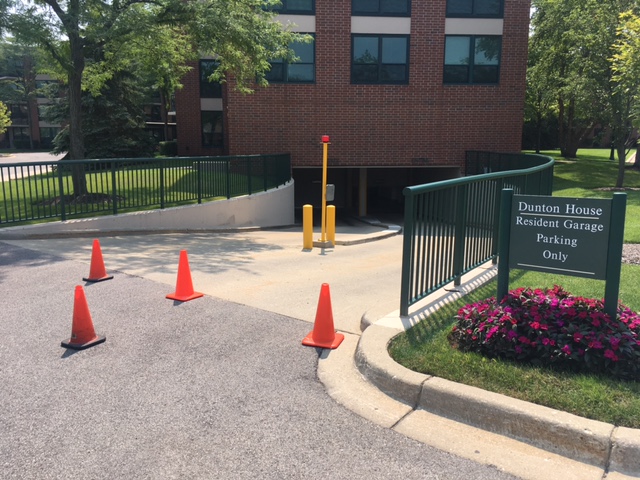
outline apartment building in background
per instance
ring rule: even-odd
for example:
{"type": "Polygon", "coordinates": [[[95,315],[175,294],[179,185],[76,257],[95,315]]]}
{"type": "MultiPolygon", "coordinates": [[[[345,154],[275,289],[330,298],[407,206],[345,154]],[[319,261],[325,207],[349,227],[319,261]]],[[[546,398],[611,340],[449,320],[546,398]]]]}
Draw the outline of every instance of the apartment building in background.
{"type": "MultiPolygon", "coordinates": [[[[9,149],[47,149],[52,147],[52,142],[61,126],[48,123],[42,114],[42,109],[49,101],[41,92],[43,87],[52,82],[49,76],[34,73],[31,77],[24,79],[22,72],[18,74],[12,72],[8,75],[0,71],[0,77],[18,82],[22,81],[31,84],[27,87],[23,86],[25,92],[29,91],[33,94],[20,96],[16,95],[8,100],[0,98],[6,105],[12,122],[11,126],[0,137],[0,148],[9,149]]],[[[25,63],[29,64],[29,59],[25,57],[25,63]]]]}
{"type": "Polygon", "coordinates": [[[268,78],[271,84],[248,96],[233,90],[233,82],[220,86],[206,80],[215,63],[214,58],[203,58],[183,80],[184,88],[176,94],[178,154],[186,156],[291,153],[297,207],[309,203],[319,206],[322,159],[321,135],[330,135],[328,182],[336,185],[336,205],[359,215],[401,208],[403,187],[462,176],[466,150],[517,152],[521,149],[530,4],[529,0],[283,0],[276,19],[281,23],[295,25],[295,31],[312,35],[313,43],[291,45],[301,60],[293,64],[274,59],[268,78]]]}

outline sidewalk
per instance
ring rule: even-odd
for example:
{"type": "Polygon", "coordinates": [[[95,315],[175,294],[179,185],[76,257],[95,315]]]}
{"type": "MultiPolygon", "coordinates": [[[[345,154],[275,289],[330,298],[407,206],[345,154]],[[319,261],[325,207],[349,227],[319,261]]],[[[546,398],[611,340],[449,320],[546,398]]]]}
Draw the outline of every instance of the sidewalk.
{"type": "MultiPolygon", "coordinates": [[[[463,294],[440,291],[415,308],[413,317],[404,320],[398,316],[402,239],[395,229],[370,226],[339,226],[336,237],[339,244],[334,248],[303,251],[301,228],[210,233],[113,236],[100,239],[107,270],[116,277],[139,278],[165,286],[168,293],[175,285],[179,249],[187,249],[195,289],[210,298],[232,303],[222,309],[231,317],[237,317],[233,310],[250,307],[268,317],[276,315],[305,322],[300,330],[307,331],[312,327],[321,284],[330,284],[335,328],[345,334],[345,342],[336,350],[320,350],[317,375],[331,397],[357,414],[391,432],[396,432],[425,444],[526,479],[603,479],[633,478],[639,472],[640,446],[636,430],[618,429],[546,409],[521,402],[514,404],[507,398],[411,372],[394,363],[386,353],[386,343],[426,312],[463,294]],[[544,450],[506,436],[547,441],[544,450]],[[484,419],[483,429],[470,426],[468,422],[484,419]],[[360,325],[371,325],[362,334],[360,325]]],[[[2,241],[12,248],[24,248],[63,258],[78,270],[79,266],[88,268],[92,242],[86,238],[2,241]]],[[[463,292],[493,277],[491,267],[485,266],[464,277],[463,292]]],[[[482,473],[430,471],[433,478],[482,478],[482,473]]],[[[173,336],[163,333],[165,341],[179,345],[189,319],[179,321],[173,336]]],[[[389,446],[376,454],[391,458],[400,455],[399,447],[389,446]]],[[[260,352],[265,363],[280,362],[266,352],[260,352]]],[[[178,345],[172,355],[184,356],[189,352],[178,345]]],[[[333,423],[332,418],[320,413],[317,421],[333,423]]],[[[186,311],[199,303],[194,300],[179,309],[186,311]]],[[[273,364],[273,368],[284,373],[290,368],[273,364]]],[[[333,478],[352,478],[343,471],[333,478]]],[[[486,478],[498,478],[500,474],[495,470],[486,478]]],[[[240,388],[239,379],[227,380],[240,388]]],[[[133,289],[129,294],[132,304],[136,295],[133,289]]],[[[91,355],[102,355],[96,346],[91,355]]],[[[281,337],[282,342],[290,342],[290,338],[281,337]]],[[[197,375],[201,370],[192,363],[197,375]]],[[[147,342],[143,333],[139,342],[147,342]]]]}

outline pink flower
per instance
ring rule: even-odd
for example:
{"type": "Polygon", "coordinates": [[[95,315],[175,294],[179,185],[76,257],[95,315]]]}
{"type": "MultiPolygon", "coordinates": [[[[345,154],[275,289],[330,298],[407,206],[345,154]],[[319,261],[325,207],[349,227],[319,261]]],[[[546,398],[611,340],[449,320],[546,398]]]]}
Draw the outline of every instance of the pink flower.
{"type": "Polygon", "coordinates": [[[573,341],[577,343],[581,341],[584,337],[580,332],[575,332],[573,336],[573,341]]]}
{"type": "Polygon", "coordinates": [[[495,326],[491,328],[487,334],[486,337],[487,341],[489,339],[498,331],[499,327],[495,326]]]}
{"type": "Polygon", "coordinates": [[[571,349],[569,345],[565,345],[562,349],[562,352],[568,355],[570,355],[572,353],[571,349]]]}
{"type": "Polygon", "coordinates": [[[604,355],[605,357],[610,359],[613,361],[618,361],[619,359],[613,351],[609,349],[607,349],[606,351],[605,349],[604,355]]]}
{"type": "Polygon", "coordinates": [[[596,349],[600,349],[604,348],[601,342],[597,340],[594,340],[590,342],[588,346],[590,348],[596,349]]]}
{"type": "MultiPolygon", "coordinates": [[[[619,339],[615,337],[611,337],[609,341],[612,349],[615,351],[616,351],[619,349],[620,339],[619,339]]],[[[606,351],[605,354],[606,356],[606,351]]]]}

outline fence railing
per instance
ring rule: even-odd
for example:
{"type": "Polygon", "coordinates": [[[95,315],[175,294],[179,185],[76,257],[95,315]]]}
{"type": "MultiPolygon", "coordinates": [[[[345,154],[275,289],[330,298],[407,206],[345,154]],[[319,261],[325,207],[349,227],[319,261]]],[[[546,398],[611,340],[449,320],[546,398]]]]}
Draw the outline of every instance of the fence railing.
{"type": "Polygon", "coordinates": [[[516,194],[543,195],[552,195],[553,158],[539,155],[468,152],[466,167],[471,176],[404,188],[405,202],[400,314],[407,317],[409,307],[445,285],[452,282],[458,285],[463,274],[490,260],[496,260],[498,249],[498,222],[502,188],[512,188],[516,194]]]}
{"type": "Polygon", "coordinates": [[[272,155],[231,156],[225,157],[191,157],[132,159],[109,159],[0,164],[0,225],[57,218],[64,220],[75,217],[84,217],[99,214],[117,214],[124,211],[143,210],[203,202],[207,200],[228,198],[260,192],[283,185],[291,179],[291,163],[289,154],[272,155]]]}

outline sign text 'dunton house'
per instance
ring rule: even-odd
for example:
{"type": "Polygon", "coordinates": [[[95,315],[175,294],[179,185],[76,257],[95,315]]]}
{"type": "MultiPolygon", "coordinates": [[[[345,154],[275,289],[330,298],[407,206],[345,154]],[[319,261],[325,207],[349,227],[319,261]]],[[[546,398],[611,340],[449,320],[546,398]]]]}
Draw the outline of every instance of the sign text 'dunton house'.
{"type": "Polygon", "coordinates": [[[606,279],[606,273],[611,207],[611,200],[603,199],[546,197],[521,195],[513,195],[512,206],[509,257],[509,268],[518,268],[598,279],[606,279]]]}

